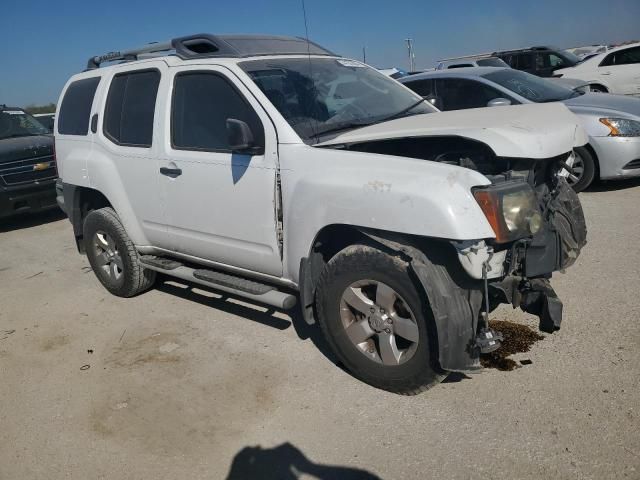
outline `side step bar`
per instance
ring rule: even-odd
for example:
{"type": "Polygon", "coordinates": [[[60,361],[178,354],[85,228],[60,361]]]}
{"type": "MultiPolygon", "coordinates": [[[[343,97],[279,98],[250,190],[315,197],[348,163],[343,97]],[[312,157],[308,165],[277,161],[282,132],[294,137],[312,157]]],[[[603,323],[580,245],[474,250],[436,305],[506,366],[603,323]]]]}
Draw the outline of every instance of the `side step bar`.
{"type": "Polygon", "coordinates": [[[214,289],[235,295],[278,308],[286,310],[293,308],[297,302],[297,296],[279,291],[274,286],[217,271],[204,269],[195,269],[185,266],[178,261],[149,255],[140,256],[140,262],[145,268],[159,272],[187,281],[210,287],[214,289]]]}

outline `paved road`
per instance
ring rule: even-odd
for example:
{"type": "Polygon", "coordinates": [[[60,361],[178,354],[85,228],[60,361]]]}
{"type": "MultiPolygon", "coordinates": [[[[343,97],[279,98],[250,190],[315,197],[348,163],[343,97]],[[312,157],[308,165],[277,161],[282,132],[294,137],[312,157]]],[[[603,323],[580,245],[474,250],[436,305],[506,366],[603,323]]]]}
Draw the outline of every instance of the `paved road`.
{"type": "MultiPolygon", "coordinates": [[[[69,222],[54,214],[20,220],[0,227],[0,479],[196,479],[273,478],[329,478],[437,479],[640,478],[640,273],[640,182],[628,182],[581,194],[590,230],[589,243],[576,266],[553,280],[567,310],[562,330],[537,343],[530,352],[518,356],[534,363],[510,372],[491,370],[466,378],[460,376],[418,397],[401,397],[361,384],[331,362],[315,328],[305,328],[296,317],[170,282],[134,299],[112,298],[98,283],[84,258],[75,252],[69,222]]],[[[503,306],[495,318],[535,325],[535,319],[503,306]]]]}

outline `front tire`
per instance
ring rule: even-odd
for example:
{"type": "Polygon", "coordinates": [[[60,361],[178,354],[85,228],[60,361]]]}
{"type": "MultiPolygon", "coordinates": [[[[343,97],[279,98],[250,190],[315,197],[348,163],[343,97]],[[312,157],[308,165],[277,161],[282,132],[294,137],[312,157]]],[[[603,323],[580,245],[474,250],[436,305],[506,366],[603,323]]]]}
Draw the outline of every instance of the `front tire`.
{"type": "Polygon", "coordinates": [[[115,211],[111,208],[103,208],[90,212],[84,221],[83,233],[87,257],[96,276],[105,288],[114,295],[122,297],[132,297],[150,288],[154,283],[156,276],[156,272],[144,268],[140,265],[137,252],[133,243],[127,234],[115,211]]]}
{"type": "Polygon", "coordinates": [[[354,245],[346,248],[334,256],[328,263],[319,280],[316,295],[316,307],[320,326],[328,342],[338,358],[355,377],[375,387],[401,394],[417,394],[440,382],[445,376],[432,359],[432,343],[429,330],[430,312],[424,297],[411,276],[408,264],[399,258],[367,245],[354,245]]]}
{"type": "Polygon", "coordinates": [[[596,164],[593,156],[587,147],[579,147],[574,149],[575,157],[573,167],[574,173],[569,175],[567,178],[568,183],[576,193],[583,191],[591,185],[595,177],[596,171],[596,164]]]}

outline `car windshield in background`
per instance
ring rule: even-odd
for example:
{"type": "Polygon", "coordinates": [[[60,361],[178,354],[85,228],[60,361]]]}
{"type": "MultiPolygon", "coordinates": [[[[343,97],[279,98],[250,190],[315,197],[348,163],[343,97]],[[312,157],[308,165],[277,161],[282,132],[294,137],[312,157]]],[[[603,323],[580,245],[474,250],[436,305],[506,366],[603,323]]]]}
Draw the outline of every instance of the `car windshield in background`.
{"type": "Polygon", "coordinates": [[[417,114],[430,113],[436,111],[418,96],[385,75],[359,62],[347,59],[307,58],[290,58],[288,59],[258,60],[244,62],[240,65],[254,81],[303,140],[308,143],[317,143],[321,136],[373,124],[394,118],[417,114]]]}
{"type": "Polygon", "coordinates": [[[32,116],[21,110],[0,110],[0,139],[47,134],[50,132],[32,116]]]}
{"type": "Polygon", "coordinates": [[[504,67],[508,69],[509,65],[501,59],[496,57],[489,57],[491,58],[486,58],[477,60],[476,62],[478,66],[489,67],[504,67]]]}
{"type": "Polygon", "coordinates": [[[571,89],[548,80],[518,70],[510,69],[504,69],[482,75],[483,77],[502,86],[519,95],[533,102],[542,103],[560,101],[580,95],[584,92],[578,92],[571,89]]]}
{"type": "Polygon", "coordinates": [[[562,52],[555,52],[556,55],[561,57],[567,61],[570,65],[574,65],[579,63],[582,61],[578,56],[573,53],[566,51],[562,52]]]}

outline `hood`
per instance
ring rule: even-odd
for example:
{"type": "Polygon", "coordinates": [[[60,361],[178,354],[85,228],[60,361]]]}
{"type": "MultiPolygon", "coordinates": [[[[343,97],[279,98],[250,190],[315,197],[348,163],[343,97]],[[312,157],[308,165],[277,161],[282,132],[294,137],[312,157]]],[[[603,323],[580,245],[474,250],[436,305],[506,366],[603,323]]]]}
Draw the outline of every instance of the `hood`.
{"type": "Polygon", "coordinates": [[[411,116],[356,129],[343,133],[328,141],[322,142],[315,146],[327,146],[358,143],[378,140],[417,137],[440,136],[458,136],[482,142],[491,148],[497,156],[541,159],[554,157],[570,151],[576,146],[581,146],[587,143],[588,139],[576,116],[561,103],[532,104],[441,112],[411,116]]]}
{"type": "Polygon", "coordinates": [[[593,110],[596,114],[601,111],[604,114],[611,115],[617,112],[625,113],[624,117],[632,115],[640,118],[640,99],[627,96],[602,93],[588,93],[562,101],[568,108],[578,107],[582,110],[587,109],[593,110]]]}
{"type": "Polygon", "coordinates": [[[0,163],[44,156],[49,156],[53,155],[53,137],[49,135],[38,135],[36,136],[29,136],[0,139],[0,163]]]}

